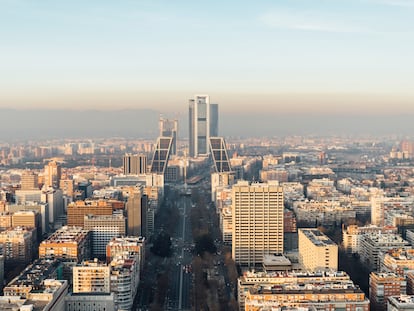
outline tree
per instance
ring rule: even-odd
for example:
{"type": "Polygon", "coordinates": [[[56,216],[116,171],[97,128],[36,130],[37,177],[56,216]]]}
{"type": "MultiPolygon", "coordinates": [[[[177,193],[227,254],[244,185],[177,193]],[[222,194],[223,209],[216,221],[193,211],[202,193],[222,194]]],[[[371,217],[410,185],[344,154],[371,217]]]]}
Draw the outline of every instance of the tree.
{"type": "Polygon", "coordinates": [[[214,254],[217,250],[212,237],[208,234],[204,234],[196,238],[195,243],[195,251],[197,255],[203,256],[204,253],[207,252],[211,254],[214,254]]]}
{"type": "Polygon", "coordinates": [[[161,257],[167,257],[171,255],[171,238],[169,234],[163,231],[155,238],[155,240],[153,245],[151,248],[151,252],[161,257]]]}

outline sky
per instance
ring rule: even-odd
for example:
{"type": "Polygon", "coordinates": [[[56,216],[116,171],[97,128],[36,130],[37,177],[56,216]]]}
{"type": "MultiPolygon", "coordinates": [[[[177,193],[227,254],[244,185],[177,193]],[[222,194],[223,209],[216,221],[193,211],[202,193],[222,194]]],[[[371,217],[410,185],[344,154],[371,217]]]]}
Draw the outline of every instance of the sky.
{"type": "Polygon", "coordinates": [[[243,111],[247,113],[262,110],[291,113],[300,112],[310,113],[399,114],[414,113],[414,0],[283,0],[231,1],[87,0],[0,0],[0,108],[124,109],[129,108],[149,108],[170,113],[187,113],[187,100],[197,94],[209,94],[212,102],[219,103],[221,112],[243,111]]]}

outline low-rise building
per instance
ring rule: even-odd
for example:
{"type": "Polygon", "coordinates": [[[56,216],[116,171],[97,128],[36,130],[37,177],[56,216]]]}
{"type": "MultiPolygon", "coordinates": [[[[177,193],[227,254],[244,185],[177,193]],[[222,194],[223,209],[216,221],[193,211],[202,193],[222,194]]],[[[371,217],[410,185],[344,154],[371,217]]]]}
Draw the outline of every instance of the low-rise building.
{"type": "Polygon", "coordinates": [[[387,301],[388,297],[394,296],[405,295],[406,291],[407,284],[405,278],[398,275],[394,273],[379,273],[373,272],[370,274],[369,285],[370,285],[369,296],[372,311],[383,311],[387,310],[387,301]]]}
{"type": "Polygon", "coordinates": [[[314,278],[308,274],[308,278],[295,278],[289,279],[282,276],[283,282],[277,284],[267,285],[261,284],[250,287],[245,293],[244,308],[239,310],[253,311],[264,310],[276,308],[302,308],[314,308],[318,310],[341,310],[339,309],[369,311],[369,301],[364,294],[349,278],[344,280],[336,279],[333,275],[330,280],[323,280],[323,276],[314,278]]]}
{"type": "Polygon", "coordinates": [[[330,239],[320,231],[314,228],[302,228],[298,230],[299,261],[303,268],[311,271],[326,270],[338,270],[338,246],[330,239]]]}
{"type": "Polygon", "coordinates": [[[69,293],[65,298],[65,311],[74,311],[97,310],[104,310],[109,311],[116,310],[114,300],[114,293],[69,293]]]}
{"type": "Polygon", "coordinates": [[[0,232],[0,244],[3,244],[3,250],[6,263],[10,263],[27,264],[31,262],[33,258],[34,252],[33,248],[36,243],[36,228],[17,227],[15,228],[10,228],[5,231],[0,232]]]}
{"type": "Polygon", "coordinates": [[[410,311],[414,310],[414,296],[402,295],[398,296],[394,296],[388,297],[387,306],[387,311],[410,311]]]}
{"type": "Polygon", "coordinates": [[[100,263],[96,260],[94,261],[84,261],[80,264],[73,267],[73,293],[110,293],[110,283],[111,267],[104,263],[100,263]]]}
{"type": "Polygon", "coordinates": [[[314,283],[327,285],[332,284],[352,284],[350,277],[345,272],[339,271],[327,271],[311,272],[289,271],[275,272],[271,273],[247,271],[242,276],[238,278],[238,294],[239,310],[241,311],[245,310],[245,303],[244,305],[245,298],[250,288],[257,286],[267,287],[287,285],[303,284],[303,286],[314,283]]]}
{"type": "Polygon", "coordinates": [[[77,263],[90,258],[90,234],[88,230],[85,230],[79,227],[64,226],[51,235],[47,240],[42,241],[39,247],[39,258],[58,258],[64,261],[77,263]]]}
{"type": "Polygon", "coordinates": [[[391,272],[395,273],[400,276],[405,276],[407,273],[414,272],[414,249],[393,249],[381,254],[380,255],[380,267],[381,265],[380,272],[391,272]]]}
{"type": "Polygon", "coordinates": [[[395,248],[400,249],[407,249],[411,248],[408,242],[403,239],[399,235],[391,233],[376,233],[366,234],[362,235],[360,243],[360,252],[359,254],[362,262],[366,264],[371,270],[376,271],[380,271],[380,262],[379,258],[381,253],[384,253],[390,250],[395,248]]]}

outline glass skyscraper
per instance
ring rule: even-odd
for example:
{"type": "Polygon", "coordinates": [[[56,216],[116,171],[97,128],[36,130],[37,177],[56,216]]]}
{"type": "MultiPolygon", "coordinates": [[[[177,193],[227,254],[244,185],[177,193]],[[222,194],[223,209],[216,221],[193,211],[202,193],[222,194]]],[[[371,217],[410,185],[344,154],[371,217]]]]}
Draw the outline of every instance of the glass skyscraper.
{"type": "Polygon", "coordinates": [[[191,157],[206,156],[209,154],[209,140],[210,136],[218,136],[218,104],[210,104],[210,99],[208,95],[196,95],[194,99],[189,99],[189,153],[191,157]]]}

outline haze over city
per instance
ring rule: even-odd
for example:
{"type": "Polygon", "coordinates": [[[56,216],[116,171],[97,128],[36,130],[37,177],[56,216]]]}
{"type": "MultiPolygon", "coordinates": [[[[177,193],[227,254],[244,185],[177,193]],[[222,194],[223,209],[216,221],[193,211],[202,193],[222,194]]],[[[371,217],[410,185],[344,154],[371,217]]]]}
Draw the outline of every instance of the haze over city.
{"type": "Polygon", "coordinates": [[[259,0],[255,1],[121,0],[0,0],[0,310],[43,311],[404,311],[414,310],[414,134],[414,0],[259,0]]]}
{"type": "Polygon", "coordinates": [[[220,104],[220,111],[225,115],[237,113],[250,114],[254,111],[258,116],[250,122],[257,123],[264,114],[297,114],[361,116],[392,115],[396,124],[401,123],[398,115],[414,114],[413,98],[414,65],[411,59],[414,51],[413,36],[414,26],[411,21],[414,11],[414,0],[314,0],[264,1],[246,2],[235,1],[199,3],[192,1],[120,1],[14,1],[0,0],[0,29],[2,56],[0,60],[0,107],[22,109],[58,109],[85,110],[152,109],[158,112],[177,115],[186,113],[187,100],[195,94],[210,94],[212,101],[220,104]]]}

